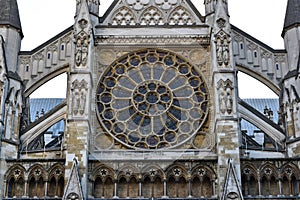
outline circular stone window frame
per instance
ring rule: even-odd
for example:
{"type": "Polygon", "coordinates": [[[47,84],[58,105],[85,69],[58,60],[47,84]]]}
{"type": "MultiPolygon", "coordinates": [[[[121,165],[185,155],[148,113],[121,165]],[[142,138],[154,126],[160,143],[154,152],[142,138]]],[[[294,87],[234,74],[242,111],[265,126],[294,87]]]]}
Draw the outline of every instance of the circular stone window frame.
{"type": "MultiPolygon", "coordinates": [[[[209,104],[210,94],[204,77],[201,71],[185,58],[172,51],[160,49],[154,49],[150,48],[131,52],[124,55],[116,59],[112,64],[107,67],[101,75],[98,81],[95,94],[95,106],[97,118],[102,127],[109,135],[113,137],[115,141],[131,149],[142,150],[144,151],[151,150],[173,149],[183,145],[194,137],[199,131],[206,121],[210,111],[209,104]],[[189,116],[186,120],[178,119],[177,128],[173,130],[175,134],[176,143],[173,144],[169,141],[158,141],[156,145],[152,146],[150,144],[146,144],[147,140],[161,138],[161,140],[166,140],[166,136],[172,132],[172,130],[160,119],[164,127],[163,129],[168,129],[161,135],[155,132],[153,124],[150,134],[144,135],[140,131],[142,123],[144,123],[146,116],[143,117],[143,122],[140,121],[136,129],[126,132],[129,129],[128,124],[124,124],[126,129],[123,134],[121,129],[120,134],[114,133],[117,130],[113,130],[115,124],[129,123],[126,121],[118,119],[116,113],[114,117],[112,113],[106,113],[107,120],[105,117],[104,110],[113,110],[113,91],[117,85],[119,89],[120,77],[124,76],[119,73],[127,74],[132,81],[132,77],[128,73],[131,69],[141,70],[141,64],[149,62],[151,70],[155,64],[163,64],[162,68],[164,70],[160,76],[161,80],[167,69],[176,69],[175,77],[182,77],[186,78],[186,83],[174,89],[169,88],[171,93],[187,86],[192,87],[192,93],[186,97],[190,101],[200,100],[194,95],[201,93],[202,101],[194,102],[192,106],[189,110],[193,110],[198,109],[200,117],[191,122],[189,122],[193,117],[186,111],[181,107],[180,112],[186,112],[189,116]],[[182,122],[186,122],[190,123],[192,127],[190,133],[184,133],[180,134],[180,125],[182,122]],[[185,74],[181,74],[179,69],[182,64],[188,66],[190,71],[185,74]],[[129,136],[135,134],[144,137],[135,142],[133,141],[129,142],[129,136]],[[196,77],[200,80],[197,87],[191,86],[189,80],[196,77]],[[193,127],[195,122],[199,123],[196,129],[193,127]],[[158,149],[159,145],[163,145],[167,143],[169,144],[158,149]],[[181,135],[185,139],[177,141],[181,135]],[[112,119],[116,121],[113,123],[108,121],[112,119]],[[137,146],[143,143],[147,146],[137,146]],[[119,66],[123,66],[126,68],[123,70],[119,66]],[[205,112],[202,108],[203,104],[205,107],[205,112]],[[100,103],[102,97],[104,102],[100,103]],[[190,72],[191,77],[187,77],[190,72]],[[111,82],[115,78],[115,83],[111,82]],[[100,114],[99,111],[100,109],[103,109],[100,114]],[[106,79],[110,82],[105,83],[106,79]],[[105,84],[109,84],[108,85],[106,89],[105,84]],[[195,104],[199,104],[197,108],[195,104]],[[173,57],[173,60],[168,59],[173,57]],[[112,75],[118,76],[116,78],[112,75]]],[[[166,83],[153,77],[155,72],[153,70],[151,75],[153,79],[148,79],[142,76],[143,80],[139,83],[135,82],[136,86],[127,86],[132,87],[131,90],[127,88],[127,95],[129,104],[127,109],[136,109],[136,105],[133,104],[134,100],[134,94],[140,85],[145,84],[147,81],[151,83],[160,82],[165,85],[170,84],[175,79],[174,77],[166,83]]],[[[129,119],[135,117],[141,111],[135,110],[135,113],[130,114],[129,119]]],[[[154,117],[157,115],[148,116],[149,119],[154,117]]],[[[173,112],[171,117],[175,119],[173,112]]],[[[171,103],[173,103],[173,99],[171,99],[171,103]]],[[[171,105],[167,108],[170,109],[171,105]]],[[[173,94],[170,95],[173,98],[173,94]]]]}

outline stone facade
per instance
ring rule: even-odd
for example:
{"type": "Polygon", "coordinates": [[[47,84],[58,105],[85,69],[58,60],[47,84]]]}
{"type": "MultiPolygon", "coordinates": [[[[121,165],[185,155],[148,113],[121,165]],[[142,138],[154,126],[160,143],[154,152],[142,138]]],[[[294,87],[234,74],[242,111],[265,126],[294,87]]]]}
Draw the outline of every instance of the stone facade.
{"type": "Polygon", "coordinates": [[[1,117],[0,130],[1,134],[0,153],[0,198],[5,199],[89,199],[236,199],[296,199],[299,195],[299,132],[299,68],[294,59],[299,50],[291,44],[298,42],[295,33],[297,27],[284,27],[283,36],[287,45],[287,50],[275,50],[230,24],[227,0],[205,0],[205,16],[201,15],[189,0],[116,0],[103,17],[97,17],[100,4],[98,0],[77,0],[74,26],[69,28],[30,52],[20,52],[19,43],[23,33],[16,27],[2,26],[0,17],[0,110],[1,117]],[[261,81],[280,96],[279,122],[275,123],[238,97],[237,71],[244,72],[261,81]],[[36,122],[30,120],[29,95],[46,82],[63,73],[68,73],[67,99],[48,112],[37,114],[36,122]],[[259,143],[239,129],[242,118],[260,128],[265,140],[264,144],[259,143]],[[49,142],[46,138],[48,129],[62,120],[65,124],[64,131],[49,142]],[[15,41],[5,35],[7,29],[15,35],[15,41]]]}

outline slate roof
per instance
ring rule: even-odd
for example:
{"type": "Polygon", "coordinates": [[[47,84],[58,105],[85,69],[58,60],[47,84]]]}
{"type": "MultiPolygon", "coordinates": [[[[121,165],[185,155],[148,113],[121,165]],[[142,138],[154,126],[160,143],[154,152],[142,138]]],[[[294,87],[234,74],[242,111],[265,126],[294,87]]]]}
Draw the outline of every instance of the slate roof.
{"type": "Polygon", "coordinates": [[[20,20],[19,11],[18,7],[17,0],[0,0],[0,25],[8,25],[12,26],[21,31],[21,36],[22,34],[21,22],[20,20]]]}
{"type": "MultiPolygon", "coordinates": [[[[263,114],[264,114],[264,110],[267,105],[267,108],[272,110],[273,112],[273,120],[276,124],[278,121],[278,115],[279,107],[279,103],[278,99],[270,99],[266,98],[268,99],[243,99],[243,101],[244,101],[263,114]]],[[[242,120],[241,123],[241,130],[247,130],[247,134],[252,136],[255,130],[259,131],[259,129],[257,127],[250,123],[245,120],[242,120]]]]}
{"type": "MultiPolygon", "coordinates": [[[[45,114],[57,105],[63,102],[65,100],[62,98],[38,98],[36,99],[30,99],[30,118],[31,122],[35,121],[36,112],[38,111],[40,115],[41,114],[41,110],[44,109],[45,114]]],[[[260,112],[263,113],[266,106],[273,111],[273,120],[276,124],[278,121],[279,102],[278,99],[243,99],[244,101],[260,112]]],[[[253,135],[254,131],[260,131],[257,127],[250,123],[245,120],[241,120],[241,130],[247,130],[247,134],[251,136],[253,135]]],[[[53,136],[58,136],[59,132],[63,132],[64,130],[64,123],[65,122],[61,121],[60,122],[51,127],[47,132],[51,132],[55,135],[53,136]]]]}
{"type": "Polygon", "coordinates": [[[300,26],[300,0],[288,0],[287,8],[286,13],[284,25],[284,31],[294,25],[299,24],[300,26]]]}
{"type": "MultiPolygon", "coordinates": [[[[30,118],[31,122],[34,122],[35,120],[36,114],[38,111],[40,116],[41,114],[42,109],[44,109],[44,113],[46,113],[52,109],[56,106],[64,101],[64,99],[62,98],[32,98],[34,99],[30,99],[30,118]]],[[[52,132],[52,136],[59,136],[61,131],[62,133],[64,130],[64,121],[60,121],[49,129],[48,128],[48,132],[52,132]]]]}

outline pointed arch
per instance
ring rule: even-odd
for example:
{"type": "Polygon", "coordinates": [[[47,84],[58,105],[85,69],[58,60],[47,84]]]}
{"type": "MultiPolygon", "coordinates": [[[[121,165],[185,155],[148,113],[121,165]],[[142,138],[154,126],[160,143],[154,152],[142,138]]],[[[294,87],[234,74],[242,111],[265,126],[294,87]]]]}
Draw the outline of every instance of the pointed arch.
{"type": "Polygon", "coordinates": [[[152,6],[144,10],[139,19],[140,25],[152,26],[157,25],[163,25],[165,22],[164,15],[160,9],[156,7],[152,6]]]}
{"type": "Polygon", "coordinates": [[[275,164],[269,163],[268,162],[263,165],[262,165],[260,169],[261,181],[261,188],[265,188],[262,191],[262,195],[276,195],[280,192],[278,191],[279,189],[278,184],[279,176],[278,172],[274,165],[275,164]]]}
{"type": "Polygon", "coordinates": [[[18,164],[13,166],[6,172],[5,176],[6,178],[6,196],[8,197],[12,197],[17,196],[15,197],[20,197],[24,196],[25,190],[25,175],[26,169],[21,165],[18,164]]]}
{"type": "Polygon", "coordinates": [[[247,163],[243,165],[242,170],[242,190],[244,195],[251,195],[253,196],[258,195],[258,179],[259,181],[258,175],[258,171],[255,166],[250,163],[247,163]]]}
{"type": "Polygon", "coordinates": [[[248,69],[248,68],[241,65],[236,65],[238,71],[242,72],[253,78],[269,88],[271,90],[277,95],[279,96],[280,92],[280,90],[279,86],[274,83],[269,79],[255,71],[248,69]]]}
{"type": "Polygon", "coordinates": [[[216,176],[214,171],[208,166],[200,165],[196,165],[191,171],[192,178],[191,176],[192,182],[192,196],[199,198],[202,197],[211,197],[213,194],[213,181],[214,181],[216,176]]]}
{"type": "Polygon", "coordinates": [[[137,23],[136,17],[134,13],[133,13],[131,9],[125,6],[119,8],[112,16],[110,21],[112,26],[121,26],[132,25],[136,25],[137,23]]]}
{"type": "Polygon", "coordinates": [[[193,25],[195,22],[196,21],[192,15],[186,8],[182,6],[177,6],[179,7],[174,8],[172,12],[170,14],[167,21],[169,25],[193,25]]]}
{"type": "Polygon", "coordinates": [[[188,193],[188,173],[184,166],[178,163],[178,164],[171,165],[166,171],[167,177],[167,195],[172,198],[186,198],[188,193]]]}
{"type": "Polygon", "coordinates": [[[145,167],[141,170],[142,178],[143,179],[147,178],[145,177],[150,177],[151,181],[153,181],[157,178],[161,179],[162,180],[165,175],[164,171],[163,170],[160,166],[156,165],[149,165],[145,167]]]}
{"type": "Polygon", "coordinates": [[[128,181],[133,177],[138,180],[138,177],[140,173],[140,170],[134,166],[132,165],[126,165],[122,167],[119,171],[118,176],[119,181],[121,179],[119,178],[126,177],[127,182],[128,181]]]}
{"type": "Polygon", "coordinates": [[[57,196],[57,197],[61,197],[63,196],[64,186],[64,167],[60,164],[55,164],[49,169],[49,173],[48,180],[49,181],[48,186],[48,196],[52,197],[57,196]]]}
{"type": "Polygon", "coordinates": [[[114,194],[114,181],[115,173],[113,169],[105,165],[99,165],[93,170],[90,176],[90,178],[93,182],[93,193],[94,197],[98,198],[102,197],[107,198],[112,198],[114,194]]]}

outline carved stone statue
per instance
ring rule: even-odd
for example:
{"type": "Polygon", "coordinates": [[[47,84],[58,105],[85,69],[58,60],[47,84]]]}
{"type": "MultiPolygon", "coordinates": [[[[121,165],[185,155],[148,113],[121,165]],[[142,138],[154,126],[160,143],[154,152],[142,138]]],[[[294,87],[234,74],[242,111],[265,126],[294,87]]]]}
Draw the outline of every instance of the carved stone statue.
{"type": "Polygon", "coordinates": [[[80,83],[78,80],[75,80],[72,84],[72,93],[73,97],[72,106],[72,113],[75,115],[84,115],[86,106],[86,97],[88,88],[87,86],[87,82],[84,80],[83,79],[80,83]]]}
{"type": "Polygon", "coordinates": [[[221,113],[224,114],[231,114],[233,110],[233,95],[232,91],[233,89],[232,82],[228,79],[225,81],[221,80],[218,82],[218,86],[217,86],[219,94],[219,108],[221,113]]]}
{"type": "Polygon", "coordinates": [[[216,50],[217,62],[219,66],[225,66],[225,67],[229,65],[230,56],[229,45],[229,41],[226,34],[224,32],[220,32],[216,39],[216,50]]]}

